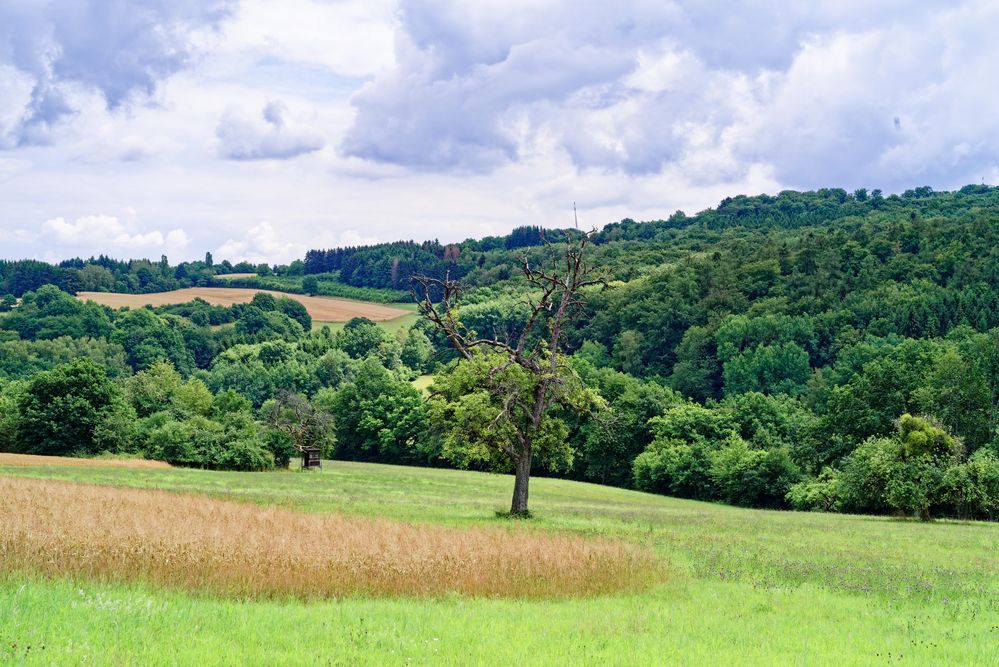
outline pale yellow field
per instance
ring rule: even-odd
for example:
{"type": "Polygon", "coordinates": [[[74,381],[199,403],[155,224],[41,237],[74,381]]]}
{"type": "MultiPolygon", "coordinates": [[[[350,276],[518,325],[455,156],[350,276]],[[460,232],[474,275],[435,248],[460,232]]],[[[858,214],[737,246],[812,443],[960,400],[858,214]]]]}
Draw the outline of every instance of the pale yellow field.
{"type": "Polygon", "coordinates": [[[312,514],[155,490],[122,488],[28,478],[0,477],[0,571],[140,582],[172,588],[243,597],[439,596],[453,593],[491,597],[571,597],[641,589],[662,576],[659,560],[650,552],[631,543],[530,530],[519,526],[454,528],[381,519],[312,514]]]}
{"type": "Polygon", "coordinates": [[[116,309],[124,307],[137,308],[147,305],[158,306],[186,303],[198,297],[213,305],[230,306],[239,303],[249,303],[258,292],[291,298],[303,304],[314,320],[325,322],[345,322],[355,317],[365,317],[374,321],[388,321],[411,314],[412,311],[381,304],[333,297],[310,296],[257,289],[214,287],[210,288],[199,287],[149,294],[129,294],[102,292],[79,292],[76,297],[83,301],[93,301],[116,309]]]}
{"type": "Polygon", "coordinates": [[[230,280],[246,278],[250,278],[257,277],[258,274],[254,273],[232,273],[230,274],[219,274],[214,276],[215,279],[222,280],[230,280]]]}
{"type": "Polygon", "coordinates": [[[43,467],[48,466],[136,468],[150,469],[157,468],[172,468],[168,463],[160,461],[140,459],[95,459],[68,457],[47,456],[7,453],[0,452],[0,466],[10,466],[43,467]]]}

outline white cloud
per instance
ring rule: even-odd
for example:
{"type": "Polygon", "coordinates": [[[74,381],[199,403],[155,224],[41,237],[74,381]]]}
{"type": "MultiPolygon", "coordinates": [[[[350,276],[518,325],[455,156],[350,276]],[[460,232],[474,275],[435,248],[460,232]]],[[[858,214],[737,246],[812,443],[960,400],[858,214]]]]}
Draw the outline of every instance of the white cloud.
{"type": "Polygon", "coordinates": [[[194,56],[197,32],[217,27],[230,13],[232,0],[152,0],[141,3],[105,2],[101,0],[39,0],[0,5],[0,94],[0,144],[0,148],[45,141],[57,125],[76,111],[75,98],[90,91],[98,93],[110,109],[120,108],[135,97],[152,95],[160,81],[188,65],[194,56]]]}
{"type": "Polygon", "coordinates": [[[293,260],[310,247],[402,238],[452,240],[505,232],[518,224],[571,225],[571,202],[579,202],[582,223],[599,225],[623,217],[646,219],[705,208],[728,195],[830,186],[902,189],[924,184],[942,189],[999,177],[999,95],[991,83],[997,79],[999,6],[989,1],[831,0],[775,7],[769,0],[624,0],[618,3],[582,3],[565,0],[287,0],[227,0],[125,3],[90,0],[44,0],[0,5],[0,255],[53,258],[97,252],[158,257],[159,232],[172,260],[200,258],[207,249],[268,262],[293,260]],[[79,221],[93,211],[118,212],[117,224],[79,221]],[[63,221],[39,234],[39,220],[63,221]],[[263,109],[268,100],[280,100],[286,108],[263,109]]]}
{"type": "Polygon", "coordinates": [[[388,69],[393,63],[393,20],[395,9],[393,0],[360,0],[331,2],[319,0],[243,0],[233,21],[224,26],[225,40],[220,47],[220,54],[230,60],[232,65],[251,66],[262,58],[322,66],[339,75],[354,77],[367,77],[388,69]]]}
{"type": "Polygon", "coordinates": [[[256,264],[263,263],[287,263],[304,257],[306,251],[310,248],[373,244],[378,242],[378,238],[362,235],[354,230],[346,230],[339,235],[321,234],[318,238],[290,240],[288,234],[278,232],[270,221],[262,221],[250,229],[240,238],[229,238],[215,251],[214,256],[219,260],[228,259],[233,262],[248,261],[256,264]]]}
{"type": "Polygon", "coordinates": [[[324,139],[314,130],[288,118],[288,109],[281,101],[271,101],[266,104],[260,116],[247,116],[232,108],[225,113],[217,126],[216,135],[220,142],[220,156],[236,160],[274,159],[286,159],[320,150],[325,144],[324,139]]]}
{"type": "Polygon", "coordinates": [[[71,223],[60,216],[46,221],[42,224],[42,236],[46,243],[74,250],[77,254],[92,255],[105,254],[121,257],[136,257],[142,254],[150,256],[183,252],[190,241],[186,232],[179,228],[170,230],[166,233],[156,230],[144,232],[134,230],[114,216],[104,215],[81,216],[71,223]]]}
{"type": "Polygon", "coordinates": [[[418,169],[442,171],[491,170],[522,159],[532,144],[545,140],[568,151],[577,166],[621,170],[634,175],[658,173],[672,165],[704,183],[738,180],[756,163],[770,164],[780,181],[793,186],[858,185],[902,187],[919,178],[954,185],[994,166],[999,145],[999,93],[984,83],[997,77],[999,5],[971,0],[960,4],[825,2],[775,11],[763,1],[647,3],[637,0],[613,7],[556,1],[537,3],[404,2],[398,30],[398,66],[361,90],[352,101],[358,114],[341,147],[347,155],[418,169]]]}

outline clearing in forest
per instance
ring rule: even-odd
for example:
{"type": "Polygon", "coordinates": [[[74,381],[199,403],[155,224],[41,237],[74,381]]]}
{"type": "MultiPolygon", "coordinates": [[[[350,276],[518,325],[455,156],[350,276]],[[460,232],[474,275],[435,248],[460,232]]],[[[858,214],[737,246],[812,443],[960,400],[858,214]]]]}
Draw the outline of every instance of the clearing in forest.
{"type": "Polygon", "coordinates": [[[164,292],[143,294],[132,294],[101,292],[79,292],[76,297],[83,301],[93,301],[116,309],[126,307],[137,308],[149,305],[160,306],[187,303],[198,297],[213,305],[229,306],[240,303],[249,303],[259,291],[277,297],[284,296],[298,301],[304,305],[313,320],[325,322],[345,322],[355,317],[365,317],[373,321],[387,321],[412,314],[411,310],[376,303],[332,297],[312,296],[251,288],[197,287],[164,292]]]}

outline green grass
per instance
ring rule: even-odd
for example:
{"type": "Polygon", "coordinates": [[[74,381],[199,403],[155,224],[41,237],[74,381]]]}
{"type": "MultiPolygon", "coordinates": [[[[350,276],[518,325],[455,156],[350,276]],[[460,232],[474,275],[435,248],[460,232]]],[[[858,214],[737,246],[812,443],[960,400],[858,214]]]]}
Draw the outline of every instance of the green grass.
{"type": "MultiPolygon", "coordinates": [[[[329,274],[318,276],[318,295],[352,299],[380,303],[411,303],[411,294],[406,290],[372,288],[351,286],[329,278],[329,274]]],[[[214,286],[251,288],[273,290],[304,294],[303,283],[305,276],[259,276],[236,278],[215,278],[214,286]]]]}
{"type": "Polygon", "coordinates": [[[433,374],[426,374],[418,377],[410,383],[417,389],[427,395],[429,388],[433,382],[434,378],[433,374]]]}
{"type": "MultiPolygon", "coordinates": [[[[348,599],[321,603],[232,601],[129,586],[18,577],[0,577],[0,662],[130,664],[629,664],[740,665],[999,664],[999,524],[947,522],[921,523],[883,518],[749,510],[685,501],[562,480],[536,478],[532,484],[533,519],[524,523],[524,530],[567,530],[648,544],[665,560],[668,574],[661,584],[643,594],[556,602],[449,598],[429,601],[348,599]]],[[[182,491],[321,512],[333,511],[457,525],[496,524],[494,510],[506,508],[512,483],[509,476],[328,461],[322,472],[241,473],[97,468],[0,468],[0,473],[182,491]]]]}
{"type": "MultiPolygon", "coordinates": [[[[409,314],[400,316],[390,320],[375,322],[389,333],[394,335],[398,330],[407,330],[415,324],[421,317],[417,310],[417,305],[412,303],[407,304],[403,303],[392,303],[392,307],[413,311],[409,314]]],[[[346,322],[335,322],[313,321],[312,330],[316,331],[324,327],[330,327],[334,332],[340,330],[345,326],[346,322]]]]}

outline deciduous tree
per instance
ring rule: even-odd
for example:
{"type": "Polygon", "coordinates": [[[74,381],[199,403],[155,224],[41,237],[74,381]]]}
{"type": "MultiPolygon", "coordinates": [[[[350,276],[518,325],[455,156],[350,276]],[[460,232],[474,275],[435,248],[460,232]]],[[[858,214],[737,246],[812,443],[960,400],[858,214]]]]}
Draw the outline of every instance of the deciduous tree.
{"type": "MultiPolygon", "coordinates": [[[[442,280],[420,275],[413,278],[413,294],[424,316],[445,334],[459,355],[458,365],[471,363],[488,366],[485,372],[472,374],[475,391],[465,394],[478,402],[478,428],[468,434],[467,445],[486,447],[512,464],[516,474],[510,515],[528,515],[529,481],[538,443],[548,446],[558,430],[550,412],[558,405],[577,412],[591,408],[594,396],[586,390],[561,353],[573,310],[582,304],[587,288],[607,284],[586,264],[585,257],[589,236],[584,234],[573,240],[569,239],[561,252],[548,245],[550,265],[537,267],[524,258],[520,267],[531,289],[526,299],[530,314],[517,337],[485,338],[467,328],[461,321],[459,302],[462,286],[447,274],[442,280]],[[482,415],[490,415],[490,423],[482,423],[482,415]]],[[[455,395],[442,399],[458,406],[462,413],[470,414],[469,399],[455,395]]]]}

